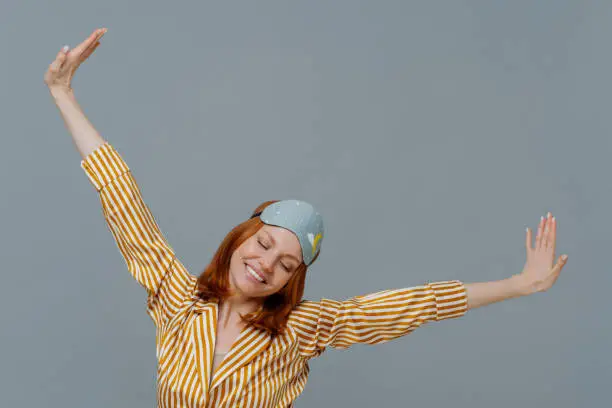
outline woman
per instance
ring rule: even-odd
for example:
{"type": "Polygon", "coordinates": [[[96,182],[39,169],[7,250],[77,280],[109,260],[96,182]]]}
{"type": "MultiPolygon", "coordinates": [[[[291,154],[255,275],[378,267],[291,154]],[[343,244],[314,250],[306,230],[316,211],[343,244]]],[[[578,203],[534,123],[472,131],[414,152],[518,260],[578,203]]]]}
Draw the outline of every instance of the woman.
{"type": "Polygon", "coordinates": [[[468,310],[503,300],[547,290],[553,285],[568,258],[564,254],[555,264],[556,220],[551,214],[541,218],[534,246],[530,228],[526,232],[527,261],[521,273],[500,281],[464,284],[458,281],[442,281],[409,288],[383,291],[341,302],[326,299],[316,302],[302,300],[306,270],[319,254],[324,232],[321,216],[309,203],[295,200],[262,203],[249,219],[234,228],[223,241],[209,265],[199,277],[190,275],[165,240],[142,197],[129,168],[114,148],[101,138],[82,112],[74,97],[71,81],[75,71],[98,46],[107,29],[99,29],[73,50],[66,47],[59,52],[45,74],[45,81],[82,158],[81,165],[100,196],[104,216],[131,274],[147,291],[147,311],[156,326],[158,406],[259,407],[289,407],[303,390],[309,371],[308,360],[321,354],[327,347],[346,348],[355,343],[381,343],[407,334],[424,323],[462,316],[468,310]]]}

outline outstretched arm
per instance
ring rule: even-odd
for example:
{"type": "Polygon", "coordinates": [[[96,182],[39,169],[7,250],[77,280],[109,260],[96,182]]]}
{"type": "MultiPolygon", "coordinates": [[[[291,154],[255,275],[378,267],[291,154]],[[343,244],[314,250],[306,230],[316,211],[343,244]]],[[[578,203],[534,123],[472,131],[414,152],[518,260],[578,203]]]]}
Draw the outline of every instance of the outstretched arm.
{"type": "Polygon", "coordinates": [[[301,354],[308,358],[314,357],[322,353],[327,346],[343,349],[356,343],[379,344],[406,335],[427,322],[438,321],[463,316],[467,309],[466,288],[460,281],[443,281],[407,288],[381,291],[376,293],[352,298],[342,302],[324,298],[318,302],[304,301],[292,313],[289,323],[297,336],[301,354]]]}
{"type": "Polygon", "coordinates": [[[289,322],[298,338],[301,353],[308,358],[320,355],[326,347],[346,348],[355,343],[377,344],[408,334],[424,323],[462,316],[470,309],[517,297],[545,291],[554,284],[567,260],[567,255],[561,256],[553,266],[556,235],[556,219],[549,213],[547,219],[541,218],[535,245],[532,245],[531,230],[527,229],[526,243],[527,253],[527,260],[521,273],[504,280],[463,284],[458,281],[437,282],[411,288],[383,291],[369,295],[356,297],[343,302],[326,299],[316,302],[305,301],[300,304],[292,314],[289,322]]]}

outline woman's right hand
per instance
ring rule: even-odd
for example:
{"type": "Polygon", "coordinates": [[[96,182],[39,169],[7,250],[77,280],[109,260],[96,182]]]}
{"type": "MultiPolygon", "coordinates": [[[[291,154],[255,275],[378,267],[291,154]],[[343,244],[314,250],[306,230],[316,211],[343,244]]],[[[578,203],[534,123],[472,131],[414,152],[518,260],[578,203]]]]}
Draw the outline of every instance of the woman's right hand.
{"type": "Polygon", "coordinates": [[[50,90],[57,89],[64,89],[71,90],[71,82],[75,72],[80,65],[93,53],[100,43],[99,41],[107,30],[106,28],[97,29],[84,41],[76,47],[71,50],[64,48],[58,52],[56,58],[49,66],[44,76],[44,81],[50,90]]]}

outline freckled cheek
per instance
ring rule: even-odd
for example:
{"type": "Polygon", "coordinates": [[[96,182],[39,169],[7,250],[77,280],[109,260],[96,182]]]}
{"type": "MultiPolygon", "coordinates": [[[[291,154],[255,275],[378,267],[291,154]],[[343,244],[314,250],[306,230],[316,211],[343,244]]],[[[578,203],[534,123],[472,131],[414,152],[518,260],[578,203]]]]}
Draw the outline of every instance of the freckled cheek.
{"type": "Polygon", "coordinates": [[[277,277],[273,278],[275,279],[269,280],[268,281],[268,285],[276,290],[281,287],[282,287],[281,283],[277,277]]]}
{"type": "Polygon", "coordinates": [[[289,279],[285,277],[282,277],[275,281],[274,286],[277,288],[275,289],[280,289],[284,287],[289,281],[291,279],[289,279]]]}

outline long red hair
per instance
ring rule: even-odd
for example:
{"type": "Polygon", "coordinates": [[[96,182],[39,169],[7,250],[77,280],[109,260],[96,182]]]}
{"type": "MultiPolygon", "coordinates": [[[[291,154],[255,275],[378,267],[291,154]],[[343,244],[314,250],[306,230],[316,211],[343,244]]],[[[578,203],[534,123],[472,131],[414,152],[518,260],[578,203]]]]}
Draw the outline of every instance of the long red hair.
{"type": "MultiPolygon", "coordinates": [[[[229,278],[230,261],[233,253],[241,244],[256,233],[264,224],[259,217],[253,216],[279,200],[272,200],[260,204],[253,212],[251,218],[234,227],[224,238],[209,264],[198,278],[197,282],[200,297],[205,300],[216,300],[221,301],[230,295],[229,278]]],[[[302,262],[297,268],[285,286],[277,292],[265,298],[262,307],[258,310],[242,316],[243,321],[248,325],[267,331],[273,336],[282,332],[285,328],[290,313],[300,302],[303,296],[307,266],[302,262]]],[[[313,261],[318,257],[318,253],[313,261]]]]}

